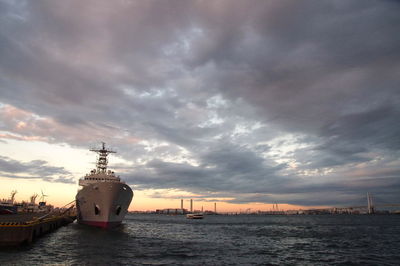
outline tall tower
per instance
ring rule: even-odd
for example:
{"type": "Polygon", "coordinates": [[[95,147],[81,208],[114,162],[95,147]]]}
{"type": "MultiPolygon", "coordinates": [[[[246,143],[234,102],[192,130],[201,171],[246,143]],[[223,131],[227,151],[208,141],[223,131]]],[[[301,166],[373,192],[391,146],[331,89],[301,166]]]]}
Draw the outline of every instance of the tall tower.
{"type": "Polygon", "coordinates": [[[368,214],[373,214],[374,212],[374,208],[372,196],[369,192],[367,192],[367,196],[368,210],[368,214]]]}
{"type": "Polygon", "coordinates": [[[216,201],[214,204],[214,213],[216,213],[217,212],[216,207],[216,201]]]}
{"type": "Polygon", "coordinates": [[[190,199],[190,212],[193,212],[193,199],[190,199]]]}
{"type": "Polygon", "coordinates": [[[183,199],[181,199],[181,209],[183,209],[183,199]]]}

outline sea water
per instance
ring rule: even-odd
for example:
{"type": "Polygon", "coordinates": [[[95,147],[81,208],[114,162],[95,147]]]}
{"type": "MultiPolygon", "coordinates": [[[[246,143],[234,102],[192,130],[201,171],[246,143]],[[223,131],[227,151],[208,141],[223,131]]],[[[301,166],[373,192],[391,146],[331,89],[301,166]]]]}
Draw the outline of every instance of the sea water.
{"type": "Polygon", "coordinates": [[[291,216],[269,215],[210,215],[201,220],[191,220],[181,215],[173,216],[150,214],[133,214],[127,215],[123,225],[113,230],[98,229],[74,223],[42,237],[32,244],[14,248],[0,249],[0,265],[40,265],[44,264],[59,265],[339,265],[400,265],[400,215],[295,215],[291,216]]]}

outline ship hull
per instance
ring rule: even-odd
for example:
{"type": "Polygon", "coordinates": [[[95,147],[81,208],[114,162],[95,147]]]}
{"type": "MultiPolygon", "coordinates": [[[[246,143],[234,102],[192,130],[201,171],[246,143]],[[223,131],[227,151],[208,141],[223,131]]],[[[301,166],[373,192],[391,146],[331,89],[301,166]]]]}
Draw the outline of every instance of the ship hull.
{"type": "Polygon", "coordinates": [[[85,221],[81,220],[80,224],[85,224],[85,225],[97,227],[107,229],[113,228],[118,226],[121,225],[122,221],[104,222],[106,221],[85,221]]]}
{"type": "Polygon", "coordinates": [[[77,218],[78,223],[103,228],[111,228],[120,225],[127,212],[133,196],[133,193],[130,187],[124,183],[116,182],[97,182],[84,187],[76,194],[77,218]]]}
{"type": "Polygon", "coordinates": [[[0,214],[16,214],[17,212],[17,206],[11,205],[6,205],[0,204],[0,214]]]}

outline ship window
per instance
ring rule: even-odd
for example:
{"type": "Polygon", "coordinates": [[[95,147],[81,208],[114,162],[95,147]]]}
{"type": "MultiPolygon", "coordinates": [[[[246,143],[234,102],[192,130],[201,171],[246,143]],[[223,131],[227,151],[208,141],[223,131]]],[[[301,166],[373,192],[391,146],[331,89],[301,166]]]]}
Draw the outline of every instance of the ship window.
{"type": "Polygon", "coordinates": [[[121,207],[119,204],[116,209],[116,215],[119,215],[121,211],[121,207]]]}
{"type": "Polygon", "coordinates": [[[100,214],[100,210],[99,206],[95,204],[94,207],[94,209],[95,215],[99,215],[100,214]]]}
{"type": "Polygon", "coordinates": [[[122,188],[125,190],[127,190],[127,188],[125,187],[122,188]]]}

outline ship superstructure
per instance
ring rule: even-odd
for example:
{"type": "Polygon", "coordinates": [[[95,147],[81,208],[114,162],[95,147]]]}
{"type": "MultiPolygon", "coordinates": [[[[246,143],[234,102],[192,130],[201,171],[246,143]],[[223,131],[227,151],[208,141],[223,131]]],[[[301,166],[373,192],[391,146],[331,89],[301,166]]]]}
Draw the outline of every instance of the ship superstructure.
{"type": "Polygon", "coordinates": [[[15,195],[17,192],[18,191],[14,190],[11,192],[11,196],[10,199],[4,199],[1,201],[0,202],[0,214],[13,214],[17,213],[17,206],[16,206],[14,201],[15,199],[15,195]]]}
{"type": "Polygon", "coordinates": [[[128,185],[121,181],[119,176],[115,175],[113,171],[107,169],[108,162],[107,157],[110,153],[116,153],[113,151],[105,149],[105,144],[103,141],[101,149],[91,149],[91,151],[95,152],[99,155],[96,165],[96,169],[91,170],[89,174],[86,174],[83,178],[79,180],[79,185],[83,187],[78,192],[76,196],[77,215],[77,219],[79,223],[105,228],[115,227],[121,223],[127,212],[133,196],[133,191],[128,185]]]}

